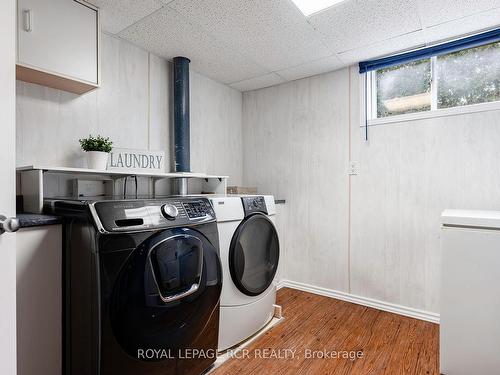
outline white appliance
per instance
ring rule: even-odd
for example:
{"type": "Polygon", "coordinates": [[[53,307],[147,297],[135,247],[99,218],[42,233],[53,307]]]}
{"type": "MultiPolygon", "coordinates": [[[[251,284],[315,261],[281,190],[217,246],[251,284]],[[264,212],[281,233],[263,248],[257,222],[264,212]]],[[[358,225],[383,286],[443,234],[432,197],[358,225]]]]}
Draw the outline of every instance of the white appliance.
{"type": "Polygon", "coordinates": [[[484,211],[445,210],[442,215],[442,278],[440,332],[440,372],[447,375],[500,374],[500,212],[484,211]]]}
{"type": "Polygon", "coordinates": [[[210,198],[216,214],[220,246],[220,254],[223,271],[223,282],[220,305],[219,351],[225,350],[234,346],[249,338],[263,328],[273,317],[276,298],[276,284],[275,277],[278,266],[279,256],[279,241],[277,232],[274,225],[275,205],[273,196],[229,196],[210,198]]]}

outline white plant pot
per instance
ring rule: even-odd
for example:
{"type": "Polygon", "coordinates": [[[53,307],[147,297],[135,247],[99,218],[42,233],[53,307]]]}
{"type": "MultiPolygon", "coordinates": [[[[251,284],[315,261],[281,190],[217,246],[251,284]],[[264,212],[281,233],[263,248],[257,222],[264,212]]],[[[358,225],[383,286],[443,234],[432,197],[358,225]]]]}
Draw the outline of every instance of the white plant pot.
{"type": "Polygon", "coordinates": [[[87,154],[87,164],[89,169],[101,170],[105,170],[107,169],[107,165],[109,153],[105,152],[95,151],[88,151],[87,154]]]}

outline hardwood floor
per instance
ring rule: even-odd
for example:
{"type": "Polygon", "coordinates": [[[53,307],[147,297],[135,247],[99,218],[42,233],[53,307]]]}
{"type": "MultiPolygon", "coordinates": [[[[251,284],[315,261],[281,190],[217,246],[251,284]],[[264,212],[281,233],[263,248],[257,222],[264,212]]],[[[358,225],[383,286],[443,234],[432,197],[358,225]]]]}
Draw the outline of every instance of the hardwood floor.
{"type": "Polygon", "coordinates": [[[236,357],[229,360],[210,374],[216,375],[235,374],[241,375],[254,374],[262,375],[275,374],[416,374],[439,374],[438,355],[439,329],[437,325],[354,304],[291,289],[285,288],[278,291],[278,304],[282,305],[285,320],[260,337],[236,357]],[[325,358],[318,358],[325,351],[336,351],[337,357],[325,358]],[[316,358],[310,357],[316,352],[316,358]],[[357,357],[352,359],[346,356],[357,357]]]}

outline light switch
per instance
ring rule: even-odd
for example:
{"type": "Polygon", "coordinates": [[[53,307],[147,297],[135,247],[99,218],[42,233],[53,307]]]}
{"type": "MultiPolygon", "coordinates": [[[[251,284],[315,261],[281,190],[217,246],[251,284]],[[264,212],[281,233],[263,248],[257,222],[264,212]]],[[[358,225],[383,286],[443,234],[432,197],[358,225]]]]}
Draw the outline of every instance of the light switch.
{"type": "Polygon", "coordinates": [[[357,161],[351,161],[349,162],[348,175],[358,175],[359,173],[359,162],[357,161]]]}

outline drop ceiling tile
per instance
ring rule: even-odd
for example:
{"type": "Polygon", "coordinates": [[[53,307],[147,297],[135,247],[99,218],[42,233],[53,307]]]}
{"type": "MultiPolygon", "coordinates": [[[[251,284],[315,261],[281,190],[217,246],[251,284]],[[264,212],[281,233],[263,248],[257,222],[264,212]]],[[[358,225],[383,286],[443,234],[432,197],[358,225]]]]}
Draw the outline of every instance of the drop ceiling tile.
{"type": "Polygon", "coordinates": [[[277,73],[282,77],[288,81],[300,79],[332,71],[340,68],[346,65],[336,56],[334,55],[304,64],[297,66],[278,71],[277,73]]]}
{"type": "Polygon", "coordinates": [[[185,56],[191,59],[191,67],[196,71],[222,83],[228,83],[240,81],[269,73],[269,71],[247,58],[243,56],[195,25],[185,20],[183,16],[168,7],[159,11],[119,33],[119,36],[159,56],[170,60],[176,56],[185,56]]]}
{"type": "Polygon", "coordinates": [[[327,56],[332,54],[324,44],[302,13],[295,6],[291,0],[218,0],[174,0],[168,5],[182,14],[192,23],[197,24],[220,40],[223,40],[241,53],[252,58],[271,71],[279,70],[298,65],[327,56]]]}
{"type": "Polygon", "coordinates": [[[253,78],[238,82],[230,84],[230,86],[240,91],[249,91],[267,87],[276,85],[287,81],[277,74],[273,73],[253,78]]]}
{"type": "Polygon", "coordinates": [[[425,46],[425,33],[421,31],[411,33],[407,34],[358,48],[344,52],[338,55],[341,61],[349,65],[362,61],[398,53],[409,50],[419,48],[425,46]]]}
{"type": "Polygon", "coordinates": [[[191,58],[193,70],[243,91],[251,90],[334,70],[360,61],[419,47],[423,45],[498,26],[500,18],[500,0],[348,0],[307,18],[288,0],[90,0],[101,8],[101,21],[104,30],[118,35],[159,56],[170,59],[178,55],[184,55],[191,58]]]}
{"type": "Polygon", "coordinates": [[[459,19],[434,26],[425,29],[426,39],[427,43],[434,43],[451,39],[456,38],[461,36],[478,32],[499,26],[500,18],[500,8],[496,8],[498,9],[490,10],[459,19]]]}
{"type": "Polygon", "coordinates": [[[348,0],[310,17],[309,21],[322,36],[333,54],[343,52],[401,35],[420,30],[421,26],[414,1],[402,0],[348,0]]]}
{"type": "Polygon", "coordinates": [[[495,8],[500,8],[500,0],[422,0],[418,0],[419,13],[424,27],[427,27],[450,21],[495,8]]]}
{"type": "Polygon", "coordinates": [[[100,20],[102,29],[107,32],[114,34],[119,32],[148,15],[159,9],[163,6],[162,2],[158,0],[90,0],[90,3],[100,8],[100,20]]]}

